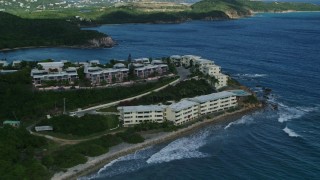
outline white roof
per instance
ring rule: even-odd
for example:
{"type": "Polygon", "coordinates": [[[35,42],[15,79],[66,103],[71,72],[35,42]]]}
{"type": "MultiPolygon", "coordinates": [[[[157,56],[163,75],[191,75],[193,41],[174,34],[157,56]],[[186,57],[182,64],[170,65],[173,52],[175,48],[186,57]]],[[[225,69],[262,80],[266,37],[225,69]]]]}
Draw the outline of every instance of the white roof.
{"type": "Polygon", "coordinates": [[[38,64],[44,67],[63,67],[64,65],[64,63],[62,62],[39,62],[38,64]]]}
{"type": "Polygon", "coordinates": [[[200,103],[204,103],[210,101],[219,99],[228,97],[235,96],[235,94],[227,91],[221,91],[223,92],[214,93],[206,95],[194,97],[195,98],[189,98],[190,101],[192,101],[200,103]]]}
{"type": "Polygon", "coordinates": [[[143,64],[133,63],[132,65],[135,67],[143,67],[144,65],[143,64]]]}
{"type": "Polygon", "coordinates": [[[75,67],[69,67],[65,70],[68,71],[76,71],[78,69],[75,67]]]}
{"type": "Polygon", "coordinates": [[[89,61],[91,65],[93,63],[100,64],[100,61],[98,60],[91,60],[89,61]]]}
{"type": "Polygon", "coordinates": [[[196,59],[196,63],[201,63],[199,64],[206,63],[212,63],[213,65],[214,61],[206,59],[196,59]]]}
{"type": "Polygon", "coordinates": [[[149,58],[136,58],[138,59],[134,59],[133,61],[149,61],[149,58]]]}
{"type": "Polygon", "coordinates": [[[122,110],[124,112],[137,112],[154,111],[163,111],[165,108],[165,106],[161,105],[142,105],[138,106],[122,106],[117,108],[118,110],[122,110]]]}
{"type": "Polygon", "coordinates": [[[183,100],[177,103],[172,104],[168,107],[170,108],[174,111],[178,111],[191,107],[195,105],[199,105],[197,104],[199,103],[187,100],[183,100]]]}
{"type": "Polygon", "coordinates": [[[207,65],[205,68],[209,69],[210,68],[220,68],[222,67],[214,64],[211,65],[207,65]]]}
{"type": "Polygon", "coordinates": [[[173,59],[181,59],[181,56],[179,55],[171,55],[170,58],[173,59]]]}
{"type": "Polygon", "coordinates": [[[159,68],[163,67],[167,67],[169,65],[164,64],[161,64],[157,65],[148,65],[143,67],[137,68],[134,69],[139,71],[143,70],[154,69],[161,67],[159,68]]]}
{"type": "Polygon", "coordinates": [[[126,67],[125,64],[121,63],[117,63],[112,67],[117,68],[125,68],[126,67]]]}
{"type": "Polygon", "coordinates": [[[101,69],[100,71],[90,72],[88,73],[92,74],[96,74],[94,75],[106,73],[123,72],[128,71],[130,70],[126,68],[116,69],[109,68],[107,69],[101,69]]]}
{"type": "Polygon", "coordinates": [[[200,59],[201,57],[202,56],[189,55],[186,55],[182,56],[183,58],[196,59],[200,59]]]}
{"type": "Polygon", "coordinates": [[[21,61],[19,60],[14,61],[12,63],[13,65],[21,63],[21,61]]]}
{"type": "Polygon", "coordinates": [[[46,73],[44,72],[48,73],[46,72],[48,71],[44,70],[32,69],[31,71],[31,75],[32,77],[34,73],[46,73]]]}
{"type": "Polygon", "coordinates": [[[155,64],[162,64],[164,62],[161,60],[154,60],[150,63],[155,64]]]}
{"type": "Polygon", "coordinates": [[[0,61],[0,64],[3,64],[3,66],[7,66],[8,64],[8,62],[6,61],[0,61]]]}

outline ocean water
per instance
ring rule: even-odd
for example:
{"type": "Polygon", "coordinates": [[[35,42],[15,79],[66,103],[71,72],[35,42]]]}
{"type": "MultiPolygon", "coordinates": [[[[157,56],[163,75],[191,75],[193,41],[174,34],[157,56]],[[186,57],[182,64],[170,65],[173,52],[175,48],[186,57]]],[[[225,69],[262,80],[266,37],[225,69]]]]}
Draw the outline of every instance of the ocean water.
{"type": "Polygon", "coordinates": [[[223,71],[258,92],[263,90],[259,86],[269,87],[273,90],[268,101],[278,104],[278,110],[274,111],[268,108],[254,113],[246,115],[229,123],[222,123],[210,126],[190,135],[171,142],[146,148],[108,163],[96,172],[81,179],[250,179],[319,179],[320,173],[320,13],[290,13],[286,14],[258,14],[253,17],[229,21],[194,21],[181,24],[163,24],[155,25],[147,24],[109,25],[93,28],[109,34],[119,42],[119,46],[109,49],[97,49],[89,50],[50,48],[22,50],[0,53],[0,59],[5,58],[9,60],[20,59],[43,59],[47,58],[77,60],[99,59],[103,62],[113,58],[126,59],[129,53],[134,57],[158,57],[176,54],[196,54],[212,60],[223,67],[223,71]]]}

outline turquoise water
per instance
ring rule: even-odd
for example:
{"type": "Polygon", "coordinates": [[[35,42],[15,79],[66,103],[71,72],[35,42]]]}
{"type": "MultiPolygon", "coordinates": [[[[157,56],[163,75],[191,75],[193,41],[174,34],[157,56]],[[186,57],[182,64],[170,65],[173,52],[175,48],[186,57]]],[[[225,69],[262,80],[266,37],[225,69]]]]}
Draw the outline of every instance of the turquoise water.
{"type": "Polygon", "coordinates": [[[205,21],[196,21],[180,24],[167,24],[155,25],[139,24],[102,26],[94,29],[110,34],[120,45],[111,49],[87,50],[52,48],[21,50],[4,53],[0,53],[0,58],[15,59],[43,59],[52,57],[56,59],[84,60],[97,59],[105,61],[113,58],[126,59],[129,53],[134,57],[156,57],[177,54],[196,54],[212,60],[223,67],[223,71],[227,73],[258,92],[262,90],[257,85],[271,88],[270,102],[278,104],[278,111],[267,109],[236,119],[231,123],[224,123],[213,125],[191,135],[181,138],[169,143],[153,146],[113,161],[99,171],[84,178],[99,179],[320,179],[320,73],[320,13],[289,13],[287,14],[259,14],[253,17],[238,20],[209,22],[205,21]]]}

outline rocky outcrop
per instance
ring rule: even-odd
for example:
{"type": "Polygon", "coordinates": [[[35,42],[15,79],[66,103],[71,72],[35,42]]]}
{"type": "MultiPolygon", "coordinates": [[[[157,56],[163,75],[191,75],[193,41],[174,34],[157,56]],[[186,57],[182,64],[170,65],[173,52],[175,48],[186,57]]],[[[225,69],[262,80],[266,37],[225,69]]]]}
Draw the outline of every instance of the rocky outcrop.
{"type": "Polygon", "coordinates": [[[237,19],[243,17],[252,15],[251,11],[250,10],[244,11],[230,10],[225,11],[225,13],[232,19],[237,19]]]}
{"type": "Polygon", "coordinates": [[[94,48],[110,48],[116,45],[117,43],[109,36],[105,37],[101,37],[103,38],[89,40],[89,47],[94,48]]]}

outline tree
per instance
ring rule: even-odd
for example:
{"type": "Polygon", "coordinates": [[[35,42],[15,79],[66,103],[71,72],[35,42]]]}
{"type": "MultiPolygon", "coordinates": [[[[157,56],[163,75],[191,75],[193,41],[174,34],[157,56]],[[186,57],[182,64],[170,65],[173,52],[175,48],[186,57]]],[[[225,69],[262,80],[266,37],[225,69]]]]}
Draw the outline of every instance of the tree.
{"type": "Polygon", "coordinates": [[[131,53],[129,53],[128,58],[128,63],[131,63],[132,60],[131,53]]]}
{"type": "Polygon", "coordinates": [[[43,66],[40,64],[38,64],[37,67],[38,70],[44,70],[43,66]]]}
{"type": "Polygon", "coordinates": [[[131,64],[129,64],[129,70],[128,75],[128,79],[130,79],[130,80],[135,78],[135,74],[134,71],[135,69],[133,65],[131,64]]]}

